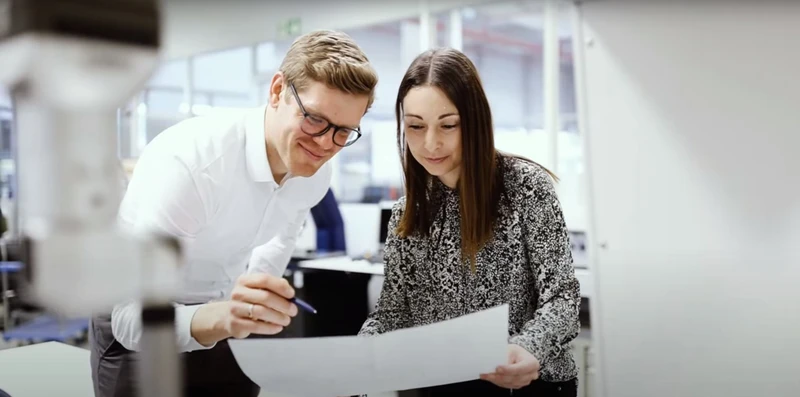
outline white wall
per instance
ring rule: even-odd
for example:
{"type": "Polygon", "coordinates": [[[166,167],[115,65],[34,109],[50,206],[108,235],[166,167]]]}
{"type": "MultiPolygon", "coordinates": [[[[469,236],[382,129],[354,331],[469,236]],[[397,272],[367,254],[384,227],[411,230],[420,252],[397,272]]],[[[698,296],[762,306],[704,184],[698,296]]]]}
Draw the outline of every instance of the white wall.
{"type": "Polygon", "coordinates": [[[800,249],[800,185],[796,182],[800,173],[800,118],[796,115],[800,97],[800,53],[796,39],[800,36],[800,2],[696,2],[689,4],[608,0],[582,3],[584,37],[578,41],[585,52],[586,117],[593,202],[593,271],[596,276],[592,323],[601,381],[601,397],[720,396],[797,396],[800,389],[800,309],[800,249]]]}
{"type": "Polygon", "coordinates": [[[3,107],[10,108],[12,104],[10,94],[6,88],[1,86],[0,87],[0,107],[3,107]]]}

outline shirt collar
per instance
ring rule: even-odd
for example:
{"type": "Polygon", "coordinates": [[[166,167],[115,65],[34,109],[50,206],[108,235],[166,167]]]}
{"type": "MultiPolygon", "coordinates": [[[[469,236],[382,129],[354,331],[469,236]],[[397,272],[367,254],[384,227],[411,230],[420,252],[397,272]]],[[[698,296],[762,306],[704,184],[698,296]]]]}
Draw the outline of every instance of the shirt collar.
{"type": "Polygon", "coordinates": [[[276,182],[272,174],[267,157],[265,137],[265,118],[266,106],[263,106],[247,113],[245,123],[245,150],[247,169],[252,179],[256,182],[276,182]]]}

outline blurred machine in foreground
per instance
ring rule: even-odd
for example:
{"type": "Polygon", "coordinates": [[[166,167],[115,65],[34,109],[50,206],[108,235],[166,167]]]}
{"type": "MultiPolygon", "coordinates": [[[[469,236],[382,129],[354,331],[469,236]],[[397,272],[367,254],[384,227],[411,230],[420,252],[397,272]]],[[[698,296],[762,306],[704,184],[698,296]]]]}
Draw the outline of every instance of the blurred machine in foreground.
{"type": "Polygon", "coordinates": [[[142,396],[179,396],[180,377],[170,299],[177,284],[179,246],[172,238],[152,235],[144,231],[120,230],[117,225],[117,213],[121,195],[118,173],[116,112],[147,80],[158,63],[160,44],[160,14],[157,0],[16,0],[3,3],[7,15],[0,15],[0,21],[11,21],[0,25],[0,82],[10,88],[17,115],[18,215],[12,218],[20,223],[11,245],[18,246],[24,269],[26,286],[20,293],[48,310],[68,316],[81,316],[110,311],[114,304],[130,299],[143,300],[143,346],[140,370],[142,396]]]}

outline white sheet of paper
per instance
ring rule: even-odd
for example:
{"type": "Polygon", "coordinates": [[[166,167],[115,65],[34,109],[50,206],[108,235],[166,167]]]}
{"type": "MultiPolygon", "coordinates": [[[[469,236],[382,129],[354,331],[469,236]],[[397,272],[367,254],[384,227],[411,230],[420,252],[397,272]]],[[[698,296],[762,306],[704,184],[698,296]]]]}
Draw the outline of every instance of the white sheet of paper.
{"type": "Polygon", "coordinates": [[[265,391],[300,397],[318,397],[341,396],[377,392],[402,390],[478,379],[481,373],[493,372],[497,366],[506,363],[508,347],[508,304],[435,324],[400,330],[376,336],[359,336],[307,338],[229,340],[230,347],[242,371],[265,391]]]}

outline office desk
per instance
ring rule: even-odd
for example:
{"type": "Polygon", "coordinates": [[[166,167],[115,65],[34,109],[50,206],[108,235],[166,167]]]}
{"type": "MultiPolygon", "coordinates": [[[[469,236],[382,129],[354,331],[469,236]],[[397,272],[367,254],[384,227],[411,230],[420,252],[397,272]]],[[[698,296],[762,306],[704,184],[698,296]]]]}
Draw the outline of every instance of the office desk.
{"type": "Polygon", "coordinates": [[[298,267],[308,269],[339,271],[353,273],[359,273],[377,275],[384,275],[384,265],[372,263],[366,260],[353,260],[348,257],[336,257],[334,258],[327,258],[298,261],[298,267]]]}
{"type": "Polygon", "coordinates": [[[319,258],[304,260],[297,258],[288,267],[286,277],[294,286],[298,297],[305,300],[318,310],[316,314],[311,314],[301,311],[287,328],[290,332],[284,336],[303,337],[318,337],[355,335],[360,329],[371,310],[368,298],[368,286],[373,276],[383,274],[383,266],[379,265],[372,267],[367,262],[354,261],[345,256],[319,258]]]}
{"type": "MultiPolygon", "coordinates": [[[[374,264],[365,260],[353,260],[347,257],[336,257],[334,258],[326,258],[298,261],[298,267],[302,269],[310,269],[334,271],[338,271],[352,273],[359,273],[383,276],[384,264],[374,264]]],[[[584,298],[590,298],[593,291],[593,285],[591,273],[588,269],[582,268],[575,268],[575,274],[581,286],[581,296],[584,298]]]]}
{"type": "Polygon", "coordinates": [[[84,349],[57,342],[49,342],[4,350],[0,350],[0,388],[13,397],[35,397],[46,396],[85,397],[94,395],[89,359],[89,351],[84,349]]]}

